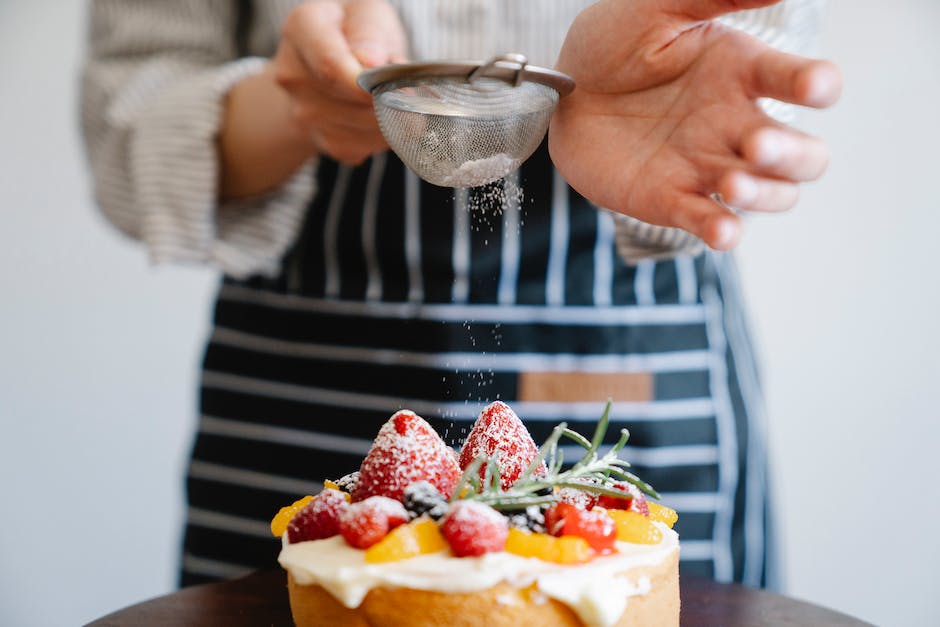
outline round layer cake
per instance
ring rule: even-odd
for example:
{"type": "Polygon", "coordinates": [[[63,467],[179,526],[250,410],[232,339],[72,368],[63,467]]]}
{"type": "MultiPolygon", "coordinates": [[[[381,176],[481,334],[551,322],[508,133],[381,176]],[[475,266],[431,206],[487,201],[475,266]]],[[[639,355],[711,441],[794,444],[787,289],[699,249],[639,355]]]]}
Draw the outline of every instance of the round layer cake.
{"type": "Polygon", "coordinates": [[[390,563],[370,564],[365,561],[364,551],[348,546],[341,537],[284,545],[278,561],[287,570],[292,614],[298,627],[335,625],[371,627],[491,626],[496,627],[531,624],[544,627],[586,625],[595,626],[673,626],[679,624],[678,535],[659,522],[663,538],[657,545],[639,545],[617,541],[615,553],[596,557],[586,564],[562,565],[500,552],[474,557],[454,557],[448,550],[390,563]]]}
{"type": "Polygon", "coordinates": [[[282,509],[272,522],[272,534],[283,537],[279,563],[288,573],[291,609],[297,626],[441,627],[522,625],[661,626],[679,623],[678,536],[672,529],[677,513],[646,498],[659,498],[652,488],[630,473],[618,453],[629,438],[626,430],[603,455],[599,451],[605,439],[609,405],[590,440],[560,424],[539,449],[521,421],[505,403],[495,402],[484,409],[457,455],[423,419],[406,409],[396,413],[382,426],[358,472],[324,483],[324,490],[282,509]],[[558,451],[561,438],[572,440],[585,449],[583,458],[566,467],[558,451]]]}

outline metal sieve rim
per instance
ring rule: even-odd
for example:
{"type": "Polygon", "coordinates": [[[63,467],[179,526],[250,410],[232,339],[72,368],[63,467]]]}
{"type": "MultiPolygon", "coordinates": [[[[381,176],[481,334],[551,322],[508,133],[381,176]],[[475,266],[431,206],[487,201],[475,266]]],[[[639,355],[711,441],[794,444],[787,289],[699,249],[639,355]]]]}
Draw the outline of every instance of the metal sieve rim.
{"type": "Polygon", "coordinates": [[[485,72],[479,76],[503,80],[511,84],[517,84],[521,81],[535,82],[552,88],[561,96],[565,96],[573,90],[575,85],[574,80],[566,74],[552,69],[520,63],[513,60],[511,54],[489,61],[462,60],[396,64],[389,65],[364,71],[359,76],[357,81],[360,87],[369,92],[388,82],[404,79],[439,78],[463,78],[468,80],[473,73],[485,67],[485,72]]]}

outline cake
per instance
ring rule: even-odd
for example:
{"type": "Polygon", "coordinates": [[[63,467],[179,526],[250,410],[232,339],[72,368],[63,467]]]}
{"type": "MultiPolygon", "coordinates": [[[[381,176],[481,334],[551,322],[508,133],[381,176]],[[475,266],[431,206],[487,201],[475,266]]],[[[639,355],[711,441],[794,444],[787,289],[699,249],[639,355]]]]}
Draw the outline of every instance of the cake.
{"type": "Polygon", "coordinates": [[[618,454],[629,436],[625,430],[617,444],[603,455],[598,451],[607,429],[609,403],[591,441],[559,424],[539,449],[520,420],[504,402],[494,402],[483,410],[458,454],[444,443],[428,423],[409,410],[397,411],[380,430],[358,472],[324,484],[323,491],[284,508],[272,519],[272,532],[283,539],[278,562],[286,570],[292,614],[297,627],[319,625],[370,626],[513,626],[527,623],[543,626],[662,626],[679,624],[678,536],[672,527],[677,517],[674,511],[649,499],[659,497],[652,488],[627,471],[618,454]],[[563,467],[558,442],[564,438],[583,446],[585,455],[570,468],[563,467]]]}

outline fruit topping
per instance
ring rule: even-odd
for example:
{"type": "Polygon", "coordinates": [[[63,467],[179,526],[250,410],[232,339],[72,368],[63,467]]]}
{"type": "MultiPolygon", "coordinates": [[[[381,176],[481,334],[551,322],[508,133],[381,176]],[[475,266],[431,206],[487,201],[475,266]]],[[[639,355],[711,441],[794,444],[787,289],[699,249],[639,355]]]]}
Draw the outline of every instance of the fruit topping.
{"type": "Polygon", "coordinates": [[[529,506],[523,510],[510,512],[504,511],[503,513],[508,516],[510,527],[518,528],[540,533],[546,533],[545,518],[543,510],[537,506],[529,506]]]}
{"type": "Polygon", "coordinates": [[[325,489],[292,517],[287,527],[288,541],[292,543],[329,538],[339,533],[340,519],[350,506],[344,493],[330,489],[325,489]]]}
{"type": "Polygon", "coordinates": [[[313,500],[314,496],[305,496],[288,506],[282,507],[274,517],[271,522],[271,531],[274,536],[279,537],[285,532],[291,519],[304,507],[313,500]]]}
{"type": "Polygon", "coordinates": [[[627,510],[636,512],[645,516],[649,516],[649,509],[646,497],[642,493],[636,486],[626,483],[615,483],[611,487],[619,491],[624,492],[624,497],[618,497],[606,495],[600,495],[597,505],[604,508],[609,509],[627,510]]]}
{"type": "Polygon", "coordinates": [[[561,503],[567,503],[588,510],[592,509],[597,504],[598,500],[597,495],[589,493],[577,488],[569,487],[565,487],[558,490],[555,494],[556,499],[561,503]]]}
{"type": "Polygon", "coordinates": [[[405,508],[408,512],[410,519],[416,519],[423,515],[427,515],[434,520],[439,520],[448,513],[448,502],[433,485],[426,481],[417,481],[404,489],[403,503],[405,508]]]}
{"type": "Polygon", "coordinates": [[[509,528],[507,519],[488,505],[472,501],[458,501],[452,505],[447,515],[441,523],[441,529],[453,552],[458,557],[482,555],[489,552],[502,551],[505,545],[509,528]]]}
{"type": "MultiPolygon", "coordinates": [[[[527,429],[512,409],[502,401],[496,401],[484,408],[471,430],[461,450],[460,457],[460,467],[465,470],[473,461],[479,458],[494,459],[499,468],[501,489],[506,489],[514,484],[540,453],[527,429]]],[[[544,475],[547,471],[543,462],[534,475],[544,475]]],[[[480,478],[485,480],[487,465],[480,466],[480,478]]]]}
{"type": "Polygon", "coordinates": [[[607,553],[613,550],[617,536],[617,528],[610,516],[603,509],[589,510],[583,509],[569,503],[560,503],[546,511],[546,529],[554,536],[575,536],[583,539],[596,551],[600,553],[607,553]]]}
{"type": "Polygon", "coordinates": [[[461,474],[453,452],[427,422],[409,410],[402,410],[393,415],[381,428],[360,468],[360,474],[353,493],[353,501],[361,501],[372,496],[384,496],[401,501],[405,487],[417,481],[429,481],[444,497],[449,498],[461,474]]]}
{"type": "Polygon", "coordinates": [[[587,562],[596,554],[585,539],[574,536],[556,537],[540,533],[534,533],[521,529],[513,528],[509,530],[505,548],[507,552],[524,557],[530,557],[561,564],[575,564],[587,562]]]}
{"type": "Polygon", "coordinates": [[[348,544],[356,548],[365,549],[375,544],[384,538],[394,528],[408,521],[408,515],[402,504],[397,500],[383,496],[372,496],[364,500],[350,504],[339,520],[339,531],[348,544]]]}
{"type": "Polygon", "coordinates": [[[662,539],[662,532],[648,517],[633,511],[623,510],[608,510],[607,515],[614,520],[616,527],[616,535],[618,540],[636,544],[658,544],[662,539]]]}
{"type": "Polygon", "coordinates": [[[397,527],[391,531],[381,540],[366,550],[365,555],[366,562],[373,563],[380,563],[398,561],[424,554],[438,552],[448,548],[447,542],[442,535],[438,526],[434,521],[427,518],[421,518],[397,527]]]}
{"type": "Polygon", "coordinates": [[[340,478],[335,481],[336,489],[340,490],[349,494],[353,494],[359,479],[359,471],[355,471],[340,478]]]}
{"type": "Polygon", "coordinates": [[[676,511],[670,508],[654,502],[648,502],[649,516],[650,520],[663,523],[670,528],[673,528],[673,526],[678,519],[678,515],[676,511]]]}

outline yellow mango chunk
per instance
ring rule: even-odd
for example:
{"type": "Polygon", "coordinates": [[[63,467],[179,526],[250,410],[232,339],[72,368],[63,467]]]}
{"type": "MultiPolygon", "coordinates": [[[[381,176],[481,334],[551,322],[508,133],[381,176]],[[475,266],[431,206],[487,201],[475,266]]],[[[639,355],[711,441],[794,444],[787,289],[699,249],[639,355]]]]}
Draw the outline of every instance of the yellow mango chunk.
{"type": "Polygon", "coordinates": [[[593,557],[594,552],[587,541],[583,538],[575,536],[562,536],[557,538],[553,538],[555,541],[555,552],[554,559],[550,560],[562,564],[576,564],[589,561],[593,557]]]}
{"type": "Polygon", "coordinates": [[[511,527],[507,540],[505,550],[510,553],[524,557],[531,557],[554,563],[569,564],[582,563],[588,561],[593,557],[594,553],[587,541],[582,538],[574,536],[555,537],[547,534],[535,533],[525,530],[511,527]]]}
{"type": "Polygon", "coordinates": [[[283,535],[287,528],[290,521],[296,513],[312,501],[314,497],[308,495],[296,501],[289,506],[282,507],[272,520],[270,528],[273,535],[279,537],[283,535]]]}
{"type": "Polygon", "coordinates": [[[617,528],[617,540],[637,544],[658,544],[662,539],[662,533],[651,520],[650,518],[636,512],[625,510],[608,510],[607,514],[614,520],[617,528]]]}
{"type": "Polygon", "coordinates": [[[398,561],[424,554],[433,553],[446,549],[449,545],[440,532],[436,522],[428,518],[420,518],[411,522],[397,527],[390,532],[381,540],[365,551],[365,560],[370,563],[380,563],[398,561]]]}
{"type": "Polygon", "coordinates": [[[678,515],[676,511],[670,508],[654,502],[648,502],[649,514],[650,520],[663,523],[667,525],[671,529],[678,519],[678,515]]]}

